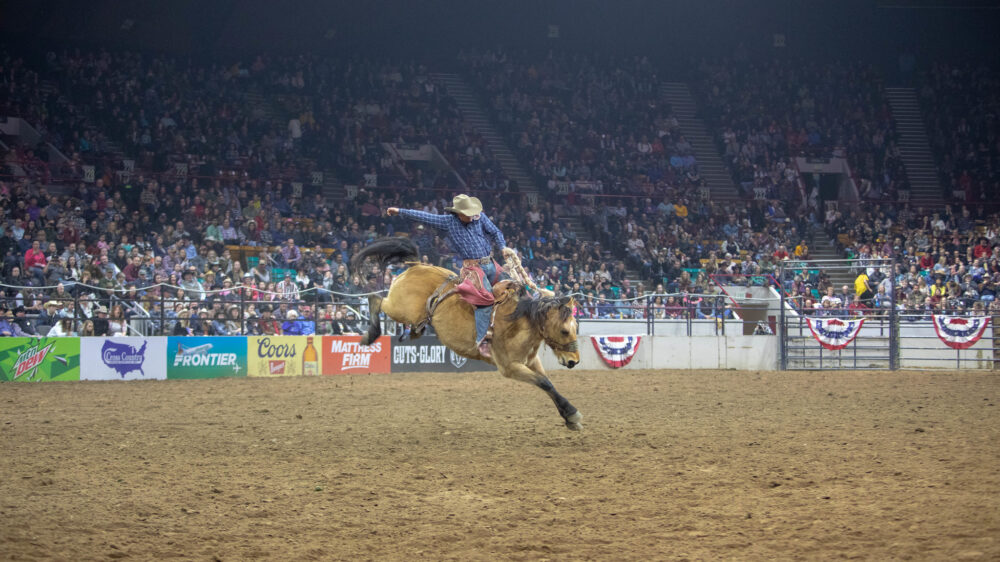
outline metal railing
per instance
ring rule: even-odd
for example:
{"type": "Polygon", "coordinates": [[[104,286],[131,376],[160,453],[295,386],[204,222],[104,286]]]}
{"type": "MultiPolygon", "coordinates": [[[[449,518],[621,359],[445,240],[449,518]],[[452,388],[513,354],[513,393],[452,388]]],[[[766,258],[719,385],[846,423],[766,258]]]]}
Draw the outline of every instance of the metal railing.
{"type": "MultiPolygon", "coordinates": [[[[864,337],[856,337],[842,349],[830,350],[813,339],[813,328],[810,324],[812,311],[805,310],[795,298],[783,289],[779,290],[781,301],[778,326],[780,368],[808,370],[841,369],[884,369],[895,370],[899,368],[898,318],[895,304],[894,259],[871,259],[866,263],[867,267],[888,273],[890,305],[884,314],[865,319],[864,327],[868,330],[864,337]]],[[[793,277],[796,271],[821,270],[828,273],[832,271],[856,271],[859,265],[845,260],[805,260],[785,263],[780,266],[777,277],[780,285],[790,273],[793,277]]]]}
{"type": "Polygon", "coordinates": [[[28,335],[47,336],[56,324],[60,325],[57,335],[103,335],[105,323],[121,324],[121,329],[110,335],[152,336],[157,335],[186,335],[175,327],[179,319],[189,328],[188,335],[259,335],[267,328],[279,336],[284,330],[285,312],[294,310],[298,316],[290,327],[298,333],[337,334],[362,332],[362,322],[367,321],[367,296],[373,293],[341,293],[315,288],[301,290],[297,299],[282,294],[241,286],[230,289],[205,290],[201,299],[167,297],[166,289],[180,288],[164,284],[149,286],[146,290],[158,290],[156,295],[133,293],[123,289],[105,289],[77,283],[62,296],[35,296],[33,292],[56,287],[18,287],[0,284],[0,288],[16,290],[21,297],[7,297],[4,303],[8,309],[42,310],[24,315],[35,324],[36,332],[28,335]],[[268,326],[263,312],[266,308],[276,323],[268,326]],[[97,325],[94,334],[86,330],[88,322],[97,325]],[[120,318],[111,315],[120,306],[123,314],[120,318]],[[68,320],[68,329],[62,329],[63,319],[68,320]],[[224,326],[224,333],[219,334],[220,330],[213,323],[224,326]]]}

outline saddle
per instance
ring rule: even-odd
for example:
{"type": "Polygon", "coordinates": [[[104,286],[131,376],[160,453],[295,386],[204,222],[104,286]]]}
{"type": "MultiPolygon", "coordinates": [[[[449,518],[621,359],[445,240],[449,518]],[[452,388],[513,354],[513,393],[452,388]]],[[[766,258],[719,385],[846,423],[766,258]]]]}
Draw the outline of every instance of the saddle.
{"type": "MultiPolygon", "coordinates": [[[[484,306],[466,298],[460,288],[460,276],[452,275],[443,282],[428,298],[425,305],[426,315],[423,320],[411,327],[409,339],[413,340],[422,336],[427,326],[430,322],[437,307],[447,298],[456,294],[474,306],[484,306]]],[[[526,294],[525,286],[513,280],[506,279],[496,282],[492,287],[492,295],[493,301],[488,303],[494,306],[489,329],[492,330],[496,312],[496,305],[501,304],[511,297],[526,294]]],[[[483,298],[477,291],[474,295],[477,301],[483,298]]],[[[401,334],[398,339],[402,341],[405,334],[401,334]]]]}

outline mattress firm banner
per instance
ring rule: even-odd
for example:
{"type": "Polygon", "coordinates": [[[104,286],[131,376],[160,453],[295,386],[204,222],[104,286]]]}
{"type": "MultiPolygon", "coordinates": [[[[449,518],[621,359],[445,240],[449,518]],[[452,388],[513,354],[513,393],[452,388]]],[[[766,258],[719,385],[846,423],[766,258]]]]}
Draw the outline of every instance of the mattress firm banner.
{"type": "Polygon", "coordinates": [[[29,382],[52,381],[68,381],[80,379],[80,342],[78,338],[35,338],[9,337],[0,339],[0,381],[18,381],[29,382]]]}
{"type": "Polygon", "coordinates": [[[448,349],[434,336],[424,336],[415,340],[405,340],[401,342],[395,342],[392,348],[392,372],[460,372],[495,371],[496,367],[488,363],[463,357],[448,349]]]}
{"type": "Polygon", "coordinates": [[[386,374],[391,372],[391,338],[387,336],[378,337],[371,345],[365,346],[360,345],[361,336],[323,336],[322,341],[322,374],[327,375],[350,374],[366,374],[373,373],[386,374]]]}
{"type": "Polygon", "coordinates": [[[322,372],[320,355],[318,348],[321,338],[310,336],[266,336],[247,338],[248,375],[255,377],[269,377],[311,375],[318,375],[322,372]]]}
{"type": "Polygon", "coordinates": [[[196,379],[241,376],[247,376],[247,338],[235,336],[221,337],[172,337],[167,338],[167,379],[196,379]]]}
{"type": "Polygon", "coordinates": [[[121,337],[115,338],[88,337],[80,339],[82,369],[80,379],[85,380],[162,380],[167,378],[167,339],[162,337],[145,338],[139,337],[121,337]]]}

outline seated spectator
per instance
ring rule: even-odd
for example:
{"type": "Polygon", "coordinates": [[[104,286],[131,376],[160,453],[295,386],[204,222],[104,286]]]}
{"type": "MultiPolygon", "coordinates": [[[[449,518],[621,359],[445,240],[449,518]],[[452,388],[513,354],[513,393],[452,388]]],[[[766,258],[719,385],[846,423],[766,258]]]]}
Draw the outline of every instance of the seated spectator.
{"type": "Polygon", "coordinates": [[[74,321],[70,318],[60,318],[50,329],[46,337],[64,337],[77,336],[78,334],[74,328],[74,321]]]}

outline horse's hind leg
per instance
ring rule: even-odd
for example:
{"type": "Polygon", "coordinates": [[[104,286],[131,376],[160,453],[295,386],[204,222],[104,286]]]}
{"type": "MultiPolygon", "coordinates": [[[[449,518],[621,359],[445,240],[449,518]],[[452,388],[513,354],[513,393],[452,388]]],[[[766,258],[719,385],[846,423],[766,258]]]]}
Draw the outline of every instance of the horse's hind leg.
{"type": "Polygon", "coordinates": [[[543,390],[552,400],[556,406],[567,427],[572,430],[578,430],[582,428],[582,415],[566,398],[556,391],[551,382],[545,374],[539,359],[535,357],[527,364],[515,363],[501,369],[502,374],[509,378],[531,384],[543,390]]]}

